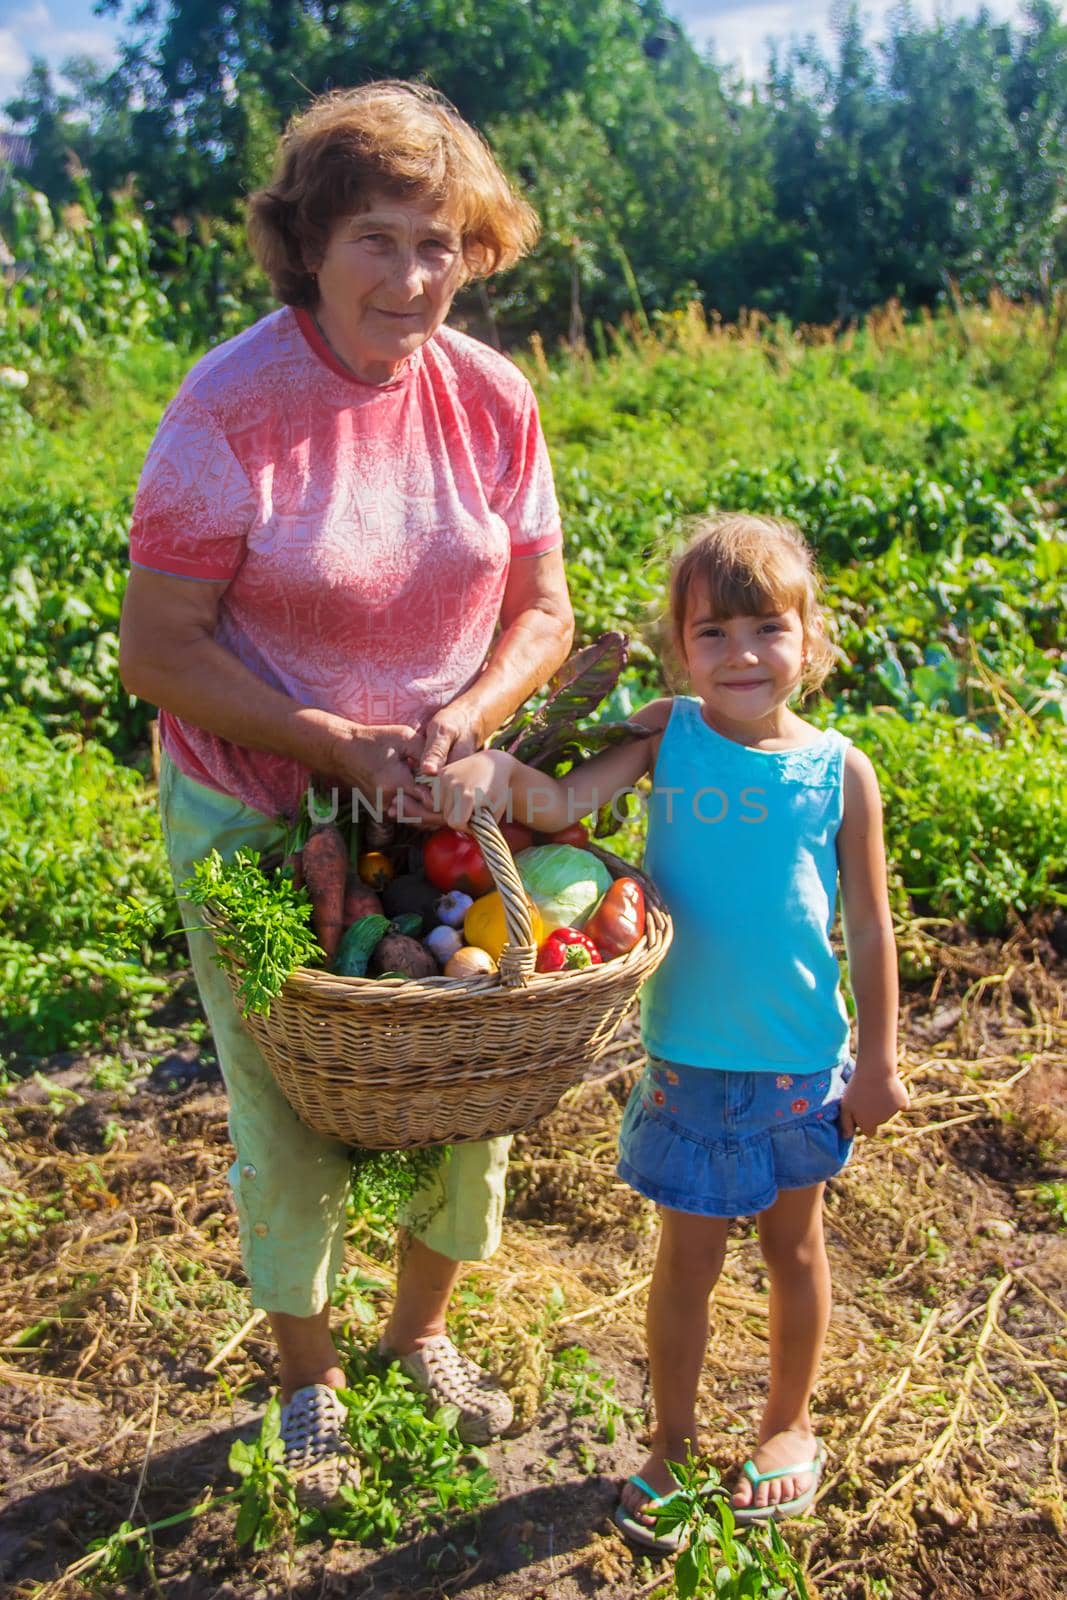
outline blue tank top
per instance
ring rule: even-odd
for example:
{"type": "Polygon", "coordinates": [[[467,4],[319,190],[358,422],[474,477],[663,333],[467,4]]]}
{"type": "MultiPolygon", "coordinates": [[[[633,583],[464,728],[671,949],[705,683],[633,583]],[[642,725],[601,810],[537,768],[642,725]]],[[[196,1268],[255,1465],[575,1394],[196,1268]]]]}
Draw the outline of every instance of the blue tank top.
{"type": "Polygon", "coordinates": [[[697,698],[677,697],[660,744],[649,809],[645,867],[666,902],[674,923],[674,940],[662,965],[646,984],[641,995],[642,1039],[650,1055],[690,1065],[724,1070],[810,1073],[834,1067],[849,1058],[849,1026],[830,936],[835,914],[838,876],[836,837],[842,819],[844,760],[849,741],[833,729],[823,732],[802,748],[772,752],[753,749],[724,738],[706,725],[697,698]]]}

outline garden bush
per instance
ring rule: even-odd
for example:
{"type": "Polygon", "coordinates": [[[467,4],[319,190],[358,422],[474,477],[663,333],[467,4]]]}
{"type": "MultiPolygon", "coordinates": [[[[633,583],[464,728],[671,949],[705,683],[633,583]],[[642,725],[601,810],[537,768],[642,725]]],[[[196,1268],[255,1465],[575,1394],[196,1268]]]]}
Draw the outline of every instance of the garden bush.
{"type": "Polygon", "coordinates": [[[4,998],[0,1045],[34,1053],[98,1042],[168,986],[161,974],[168,953],[146,947],[139,963],[117,957],[109,948],[109,935],[120,926],[121,902],[128,894],[150,903],[174,902],[153,795],[137,771],[120,765],[103,746],[70,734],[48,738],[28,711],[7,710],[0,721],[0,986],[4,998]]]}

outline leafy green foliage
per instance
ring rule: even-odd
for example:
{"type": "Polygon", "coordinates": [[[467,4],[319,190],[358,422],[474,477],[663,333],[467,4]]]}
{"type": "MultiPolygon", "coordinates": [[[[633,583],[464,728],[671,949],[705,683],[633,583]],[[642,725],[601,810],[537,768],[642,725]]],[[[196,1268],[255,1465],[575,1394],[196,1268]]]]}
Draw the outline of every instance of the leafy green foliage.
{"type": "Polygon", "coordinates": [[[685,1464],[669,1463],[681,1490],[656,1512],[656,1532],[661,1534],[675,1528],[685,1529],[685,1548],[678,1554],[673,1571],[675,1592],[680,1600],[712,1600],[808,1600],[808,1591],[801,1568],[785,1544],[774,1522],[749,1526],[739,1531],[728,1495],[715,1468],[704,1469],[691,1459],[685,1464]]]}
{"type": "Polygon", "coordinates": [[[89,1541],[86,1552],[95,1558],[92,1566],[90,1582],[96,1587],[106,1584],[110,1585],[135,1576],[144,1569],[150,1551],[149,1534],[145,1528],[137,1528],[126,1519],[112,1534],[89,1541]]]}
{"type": "Polygon", "coordinates": [[[5,997],[5,1042],[38,1053],[106,1039],[119,1020],[140,1011],[167,986],[159,973],[164,958],[148,948],[140,965],[112,953],[108,935],[122,924],[119,902],[124,895],[159,902],[171,894],[157,815],[139,773],[119,766],[104,747],[68,734],[48,740],[27,712],[10,709],[0,721],[0,987],[5,997]]]}
{"type": "MultiPolygon", "coordinates": [[[[552,677],[541,695],[521,710],[512,723],[489,739],[490,745],[507,750],[528,765],[543,769],[557,777],[577,763],[612,746],[644,734],[644,730],[609,714],[609,708],[616,703],[616,689],[627,662],[629,642],[624,634],[611,630],[574,653],[552,677]]],[[[603,807],[596,820],[593,834],[600,838],[618,826],[609,806],[603,807]]]]}
{"type": "Polygon", "coordinates": [[[455,1433],[456,1407],[441,1407],[432,1415],[402,1369],[342,1340],[342,1359],[352,1382],[338,1393],[347,1413],[343,1428],[362,1470],[360,1485],[343,1489],[341,1504],[323,1511],[299,1511],[284,1461],[278,1401],[269,1403],[260,1435],[251,1445],[238,1440],[231,1449],[230,1466],[242,1479],[236,1538],[258,1551],[294,1532],[299,1541],[326,1536],[367,1545],[391,1545],[433,1526],[444,1513],[473,1511],[495,1498],[495,1486],[481,1451],[461,1444],[455,1433]]]}
{"type": "Polygon", "coordinates": [[[558,758],[559,751],[573,739],[577,724],[585,717],[593,714],[614,688],[627,662],[627,641],[624,635],[612,630],[576,652],[560,667],[546,685],[543,699],[532,708],[523,708],[513,722],[494,736],[493,742],[528,765],[541,765],[558,758]]]}
{"type": "Polygon", "coordinates": [[[101,513],[80,496],[52,490],[0,503],[0,706],[22,705],[34,711],[44,727],[56,731],[81,731],[107,743],[117,753],[129,753],[146,735],[149,709],[124,692],[118,680],[118,626],[124,587],[128,505],[123,502],[101,513]]]}
{"type": "Polygon", "coordinates": [[[116,68],[103,74],[83,63],[66,72],[76,92],[60,92],[40,61],[7,109],[32,136],[27,179],[59,206],[86,206],[72,150],[109,201],[91,267],[114,278],[136,317],[155,314],[138,282],[142,243],[127,257],[102,232],[127,204],[127,174],[152,201],[152,258],[170,301],[168,336],[224,335],[265,304],[239,227],[244,196],[268,178],[274,146],[287,120],[321,90],[381,77],[420,77],[443,90],[490,141],[545,220],[541,247],[505,279],[469,293],[467,314],[513,337],[533,330],[603,343],[604,327],[631,315],[637,327],[693,298],[732,318],[746,306],[806,322],[844,321],[895,296],[925,306],[956,292],[1048,296],[1067,258],[1062,199],[1067,163],[1067,29],[1056,6],[1037,0],[1011,25],[988,15],[924,21],[913,7],[893,8],[884,45],[872,50],[855,6],[836,8],[834,48],[824,55],[811,41],[775,51],[764,81],[752,87],[696,48],[659,0],[481,0],[476,16],[443,0],[308,5],[300,0],[238,0],[215,11],[196,0],[144,5],[138,0],[102,0],[127,20],[126,44],[116,68]]]}
{"type": "Polygon", "coordinates": [[[1067,403],[1059,397],[1038,415],[1027,390],[1038,381],[1040,366],[1026,367],[1015,317],[976,317],[965,361],[949,338],[950,324],[872,326],[850,349],[808,344],[787,329],[721,337],[691,317],[666,324],[658,347],[620,345],[595,376],[575,360],[541,377],[543,414],[553,449],[568,541],[568,570],[580,638],[612,625],[636,634],[630,653],[650,688],[658,686],[662,649],[650,620],[661,610],[669,556],[685,518],[715,508],[786,516],[798,522],[818,550],[843,656],[827,687],[832,698],[856,707],[879,702],[996,718],[1010,701],[1041,718],[1065,719],[1063,485],[1052,464],[1067,451],[1067,403]],[[979,375],[1001,350],[1010,364],[995,395],[980,393],[979,375]],[[1005,429],[1005,406],[1016,420],[1005,429]]]}
{"type": "Polygon", "coordinates": [[[397,1364],[385,1365],[371,1353],[350,1347],[342,1351],[350,1386],[340,1393],[348,1411],[345,1430],[363,1469],[360,1487],[345,1492],[345,1505],[323,1515],[331,1535],[360,1542],[389,1544],[433,1525],[443,1513],[466,1513],[492,1501],[496,1488],[481,1451],[462,1444],[455,1433],[456,1410],[446,1405],[429,1414],[425,1400],[397,1364]]]}
{"type": "MultiPolygon", "coordinates": [[[[398,1216],[423,1188],[431,1185],[452,1147],[445,1145],[421,1149],[389,1151],[360,1149],[353,1153],[352,1176],[349,1201],[351,1211],[362,1219],[370,1219],[371,1225],[395,1225],[398,1216]]],[[[432,1210],[418,1220],[423,1225],[431,1219],[432,1210]]],[[[433,1199],[428,1199],[428,1204],[436,1209],[433,1199]]]]}
{"type": "Polygon", "coordinates": [[[6,290],[0,305],[0,363],[42,371],[84,353],[124,347],[153,331],[167,312],[167,302],[150,266],[151,241],[146,222],[129,191],[112,195],[106,219],[91,186],[82,178],[77,184],[74,202],[58,217],[42,193],[15,185],[5,232],[13,255],[28,266],[6,290]]]}
{"type": "Polygon", "coordinates": [[[642,1413],[623,1404],[615,1394],[615,1378],[603,1373],[592,1360],[588,1351],[579,1344],[558,1350],[552,1357],[545,1386],[548,1393],[562,1391],[568,1396],[568,1408],[573,1417],[590,1416],[593,1420],[597,1438],[607,1443],[614,1443],[618,1424],[622,1422],[632,1426],[640,1423],[642,1413]]]}
{"type": "Polygon", "coordinates": [[[7,1249],[14,1247],[26,1247],[35,1242],[50,1225],[64,1220],[66,1215],[62,1206],[63,1194],[59,1191],[47,1198],[35,1197],[14,1191],[0,1184],[0,1247],[7,1249]]]}
{"type": "Polygon", "coordinates": [[[236,993],[244,1011],[269,1015],[271,1001],[277,997],[289,976],[300,966],[321,964],[322,952],[309,921],[310,901],[305,889],[296,890],[290,878],[279,872],[268,878],[260,868],[260,851],[241,849],[226,863],[216,849],[194,865],[193,873],[181,884],[181,894],[193,904],[210,909],[215,919],[212,929],[220,956],[233,956],[242,970],[236,993]]]}
{"type": "Polygon", "coordinates": [[[259,1436],[250,1444],[238,1439],[230,1448],[229,1467],[241,1480],[240,1499],[235,1532],[238,1545],[250,1544],[255,1552],[266,1548],[294,1526],[298,1513],[293,1485],[284,1467],[284,1446],[280,1436],[280,1405],[276,1397],[268,1403],[259,1436]]]}
{"type": "Polygon", "coordinates": [[[1047,1208],[1061,1229],[1067,1229],[1067,1181],[1050,1181],[1038,1185],[1035,1190],[1035,1196],[1038,1202],[1047,1208]]]}
{"type": "Polygon", "coordinates": [[[887,850],[893,874],[918,910],[964,922],[987,933],[996,933],[1037,906],[1067,905],[1067,818],[1062,801],[1067,789],[1067,743],[1055,734],[1033,729],[1019,718],[997,736],[939,712],[922,712],[909,722],[896,715],[870,712],[834,717],[834,723],[874,761],[883,793],[887,850]]]}

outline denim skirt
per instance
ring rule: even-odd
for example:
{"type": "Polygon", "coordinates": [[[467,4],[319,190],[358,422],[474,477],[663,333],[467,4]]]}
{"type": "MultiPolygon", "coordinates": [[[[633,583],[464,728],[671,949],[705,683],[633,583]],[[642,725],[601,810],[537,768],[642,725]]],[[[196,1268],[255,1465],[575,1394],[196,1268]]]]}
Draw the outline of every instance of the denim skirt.
{"type": "Polygon", "coordinates": [[[651,1058],[628,1101],[620,1134],[619,1175],[640,1193],[664,1207],[686,1213],[726,1218],[752,1215],[769,1209],[781,1190],[808,1188],[839,1173],[850,1158],[853,1143],[840,1132],[840,1099],[853,1070],[850,1061],[814,1074],[727,1071],[695,1067],[651,1058]]]}

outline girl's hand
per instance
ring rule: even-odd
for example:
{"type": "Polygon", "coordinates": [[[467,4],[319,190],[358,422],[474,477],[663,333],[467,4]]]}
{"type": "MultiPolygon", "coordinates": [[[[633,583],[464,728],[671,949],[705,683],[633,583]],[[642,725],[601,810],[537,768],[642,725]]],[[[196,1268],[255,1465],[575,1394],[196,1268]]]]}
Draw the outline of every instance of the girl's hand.
{"type": "Polygon", "coordinates": [[[506,809],[509,797],[511,769],[516,763],[505,752],[484,750],[451,763],[429,784],[417,786],[419,798],[414,806],[404,795],[403,818],[407,821],[419,820],[419,825],[433,827],[448,826],[465,830],[475,812],[490,812],[497,820],[506,809]]]}
{"type": "Polygon", "coordinates": [[[897,1113],[908,1108],[910,1101],[909,1093],[893,1064],[888,1070],[864,1071],[861,1059],[843,1093],[840,1105],[840,1126],[845,1138],[852,1138],[857,1131],[872,1137],[881,1126],[897,1113]]]}

